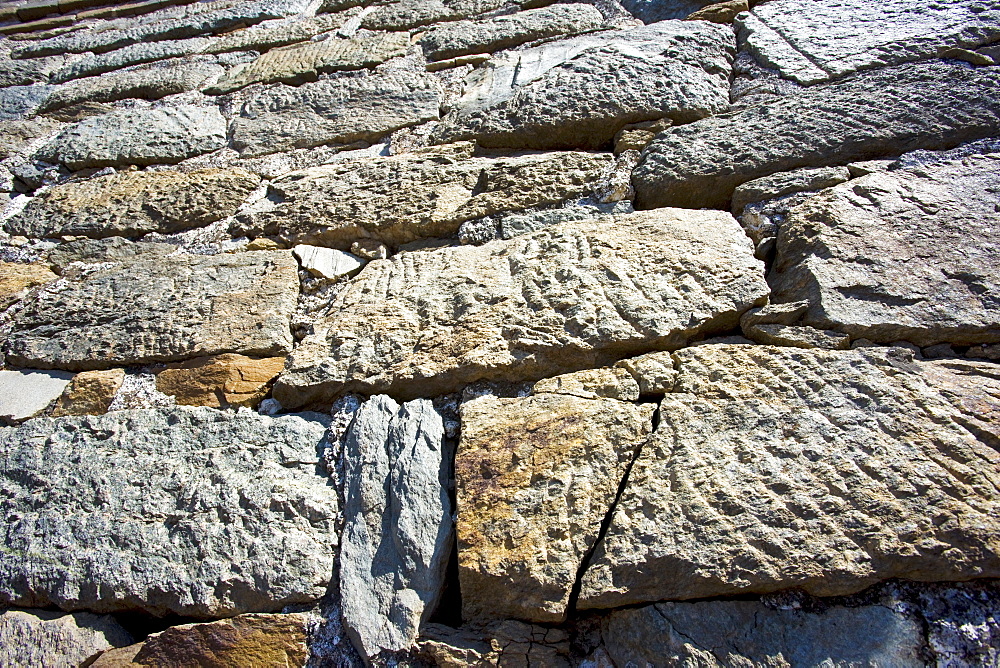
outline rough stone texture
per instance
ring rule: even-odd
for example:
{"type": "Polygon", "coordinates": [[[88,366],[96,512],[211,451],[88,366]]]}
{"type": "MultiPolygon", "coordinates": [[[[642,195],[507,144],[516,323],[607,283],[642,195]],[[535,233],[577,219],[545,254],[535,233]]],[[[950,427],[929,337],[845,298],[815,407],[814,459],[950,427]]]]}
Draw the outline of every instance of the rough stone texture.
{"type": "Polygon", "coordinates": [[[532,386],[532,394],[541,394],[545,393],[570,395],[586,399],[609,398],[624,401],[634,401],[639,399],[640,391],[637,381],[629,371],[623,368],[600,368],[580,371],[561,375],[538,381],[532,386]]]}
{"type": "Polygon", "coordinates": [[[32,142],[54,132],[60,128],[60,124],[43,117],[39,117],[28,120],[16,120],[0,121],[0,159],[5,159],[9,156],[25,152],[32,142]]]}
{"type": "Polygon", "coordinates": [[[763,344],[807,348],[819,348],[839,350],[844,350],[850,348],[850,337],[831,330],[821,330],[810,327],[766,323],[743,327],[743,333],[749,339],[763,344]]]}
{"type": "Polygon", "coordinates": [[[286,407],[300,406],[348,392],[385,392],[406,398],[446,393],[478,379],[525,380],[601,365],[612,359],[650,350],[676,348],[701,335],[735,327],[741,313],[763,302],[767,294],[760,263],[752,258],[748,241],[729,213],[665,209],[585,222],[565,223],[507,241],[424,252],[400,253],[385,261],[373,261],[336,297],[331,317],[316,325],[316,333],[302,341],[275,387],[275,397],[286,407]]]}
{"type": "Polygon", "coordinates": [[[616,665],[666,665],[714,667],[731,666],[761,667],[770,666],[925,666],[923,630],[916,620],[884,605],[856,607],[834,606],[820,612],[774,609],[755,601],[714,601],[693,603],[663,603],[635,609],[616,611],[602,620],[602,634],[607,652],[616,665]]]}
{"type": "Polygon", "coordinates": [[[539,626],[512,620],[506,620],[495,624],[490,624],[481,629],[454,629],[438,624],[428,625],[418,643],[422,657],[426,658],[442,668],[463,668],[467,666],[542,666],[546,668],[570,668],[570,637],[564,630],[539,626]]]}
{"type": "Polygon", "coordinates": [[[0,423],[18,423],[41,414],[60,396],[73,377],[72,373],[28,370],[0,370],[0,423]]]}
{"type": "Polygon", "coordinates": [[[892,576],[925,581],[951,581],[1000,575],[1000,532],[995,523],[999,502],[996,443],[1000,433],[1000,380],[991,364],[966,362],[915,362],[901,349],[826,351],[759,346],[711,345],[675,352],[680,372],[673,392],[662,401],[658,431],[639,456],[604,539],[583,579],[579,608],[604,608],[665,599],[688,599],[800,587],[821,596],[853,593],[892,576]]]}
{"type": "Polygon", "coordinates": [[[176,163],[187,158],[224,147],[227,140],[226,121],[216,107],[183,106],[149,109],[122,109],[86,119],[65,129],[37,152],[36,157],[49,162],[61,163],[74,170],[92,167],[176,163]]]}
{"type": "Polygon", "coordinates": [[[174,408],[114,412],[103,416],[39,418],[19,427],[0,430],[4,497],[0,504],[6,519],[3,528],[5,550],[0,553],[0,600],[3,604],[107,612],[127,609],[201,617],[229,616],[244,612],[270,612],[291,604],[311,602],[324,594],[331,577],[337,542],[338,503],[336,493],[320,467],[325,431],[319,415],[266,418],[250,412],[222,413],[208,408],[174,408]]]}
{"type": "Polygon", "coordinates": [[[778,252],[772,277],[776,302],[809,300],[803,323],[879,342],[908,341],[920,346],[947,343],[965,345],[1000,342],[1000,208],[1000,153],[961,157],[909,168],[875,173],[825,191],[793,209],[779,231],[778,252]]]}
{"type": "Polygon", "coordinates": [[[1000,39],[1000,9],[993,4],[964,0],[948,0],[930,3],[919,0],[885,0],[875,3],[863,0],[772,0],[758,6],[737,20],[741,42],[766,65],[778,69],[784,77],[806,84],[812,84],[845,75],[858,70],[875,68],[910,61],[937,57],[951,48],[973,49],[1000,39]]]}
{"type": "Polygon", "coordinates": [[[730,0],[726,2],[721,2],[707,6],[688,15],[685,20],[703,20],[723,24],[728,24],[732,23],[737,15],[742,12],[748,11],[749,7],[747,0],[730,0]]]}
{"type": "Polygon", "coordinates": [[[417,637],[418,629],[434,611],[445,582],[445,572],[453,545],[452,505],[447,492],[451,454],[444,451],[444,424],[430,400],[424,399],[400,405],[384,395],[370,398],[357,412],[344,440],[344,516],[340,560],[340,588],[345,629],[361,655],[374,658],[382,652],[408,649],[417,637]]]}
{"type": "Polygon", "coordinates": [[[354,39],[339,39],[332,36],[320,41],[312,41],[274,49],[264,54],[253,62],[235,67],[222,79],[208,88],[207,92],[214,94],[229,92],[254,83],[266,83],[279,82],[293,84],[315,81],[320,73],[340,70],[359,69],[376,65],[396,56],[404,55],[409,44],[408,33],[375,33],[354,39]]]}
{"type": "Polygon", "coordinates": [[[108,651],[91,664],[91,668],[138,668],[142,666],[210,666],[214,668],[246,668],[250,666],[305,666],[308,653],[306,641],[311,619],[307,614],[246,614],[215,622],[174,626],[162,632],[153,634],[140,643],[122,649],[108,651]]]}
{"type": "Polygon", "coordinates": [[[307,245],[297,245],[293,248],[293,252],[299,260],[302,267],[315,276],[329,279],[333,279],[343,276],[356,274],[364,266],[365,262],[362,258],[339,250],[307,245]]]}
{"type": "Polygon", "coordinates": [[[425,74],[389,72],[362,77],[318,81],[295,87],[281,85],[261,92],[247,101],[232,125],[233,146],[247,156],[258,156],[278,151],[339,143],[344,144],[360,141],[373,141],[397,129],[438,118],[439,88],[436,80],[425,74]]]}
{"type": "Polygon", "coordinates": [[[615,367],[627,370],[637,382],[641,394],[645,395],[654,394],[662,394],[672,391],[676,378],[676,373],[672,354],[668,352],[655,352],[618,362],[615,367]]]}
{"type": "Polygon", "coordinates": [[[102,239],[79,239],[61,244],[49,252],[48,261],[55,271],[63,273],[72,262],[80,262],[88,264],[98,263],[130,261],[141,256],[162,256],[171,254],[177,250],[177,246],[168,243],[134,242],[121,237],[111,237],[102,239]]]}
{"type": "Polygon", "coordinates": [[[54,88],[53,86],[39,85],[41,86],[17,86],[0,88],[0,121],[22,120],[34,115],[48,99],[54,88]]]}
{"type": "Polygon", "coordinates": [[[593,6],[582,4],[559,4],[480,21],[461,21],[443,24],[432,28],[424,34],[419,43],[428,59],[439,60],[475,53],[486,53],[508,48],[539,39],[590,31],[601,27],[604,21],[602,14],[593,6]]]}
{"type": "Polygon", "coordinates": [[[729,108],[729,76],[735,49],[733,35],[728,28],[703,22],[667,22],[644,27],[580,36],[496,56],[484,66],[473,71],[466,80],[464,94],[431,137],[439,142],[475,138],[482,146],[544,148],[597,148],[610,142],[625,125],[662,118],[686,123],[729,108]]]}
{"type": "Polygon", "coordinates": [[[174,397],[177,404],[223,408],[233,406],[255,407],[267,393],[272,382],[283,369],[285,357],[256,359],[236,354],[229,353],[210,357],[203,357],[171,365],[156,374],[156,390],[174,397]]]}
{"type": "Polygon", "coordinates": [[[298,293],[297,265],[288,251],[260,251],[216,256],[139,256],[131,261],[96,267],[75,277],[65,277],[35,294],[16,316],[7,351],[8,361],[17,365],[82,370],[160,361],[171,361],[226,352],[265,356],[288,353],[292,344],[289,321],[298,293]]]}
{"type": "Polygon", "coordinates": [[[25,264],[0,261],[0,313],[18,301],[33,287],[44,285],[56,279],[56,275],[45,265],[38,263],[25,264]]]}
{"type": "Polygon", "coordinates": [[[239,233],[279,235],[290,243],[305,243],[346,248],[361,237],[397,245],[427,238],[454,236],[462,222],[503,212],[555,204],[590,194],[601,173],[612,164],[610,155],[565,152],[490,158],[472,158],[472,144],[456,144],[395,156],[349,160],[289,174],[271,184],[271,199],[279,204],[274,209],[242,218],[231,231],[239,233]]]}
{"type": "Polygon", "coordinates": [[[120,236],[137,237],[152,231],[168,234],[206,225],[233,214],[260,182],[260,178],[242,169],[206,169],[183,173],[175,171],[125,172],[54,186],[36,197],[19,213],[7,220],[4,226],[7,233],[32,237],[56,237],[66,235],[95,237],[120,236]]]}
{"type": "Polygon", "coordinates": [[[108,102],[132,98],[140,98],[154,100],[196,89],[207,81],[216,79],[224,74],[225,70],[221,65],[201,62],[161,66],[156,66],[86,78],[54,88],[41,106],[40,112],[45,113],[83,102],[108,102]]]}
{"type": "Polygon", "coordinates": [[[815,191],[831,187],[850,180],[851,175],[847,167],[822,167],[818,168],[804,168],[786,172],[781,172],[743,183],[734,190],[732,200],[732,210],[735,215],[739,215],[747,204],[778,198],[793,193],[815,191]]]}
{"type": "Polygon", "coordinates": [[[647,24],[672,19],[683,19],[706,6],[712,4],[717,0],[621,0],[621,5],[630,13],[647,24]]]}
{"type": "Polygon", "coordinates": [[[586,399],[560,394],[543,394],[522,398],[504,399],[489,395],[461,404],[462,432],[456,462],[458,555],[464,620],[497,620],[509,617],[545,622],[564,621],[571,592],[584,556],[596,542],[601,523],[613,502],[621,480],[638,447],[652,431],[653,404],[636,405],[611,399],[586,399]]]}
{"type": "MultiPolygon", "coordinates": [[[[388,2],[363,18],[361,26],[373,30],[405,30],[441,21],[452,21],[467,18],[489,12],[510,4],[507,0],[403,0],[396,2],[388,2]]],[[[523,0],[520,0],[513,4],[529,4],[523,0]]]]}
{"type": "Polygon", "coordinates": [[[847,79],[802,90],[796,94],[758,104],[744,110],[668,129],[653,141],[633,175],[638,208],[667,206],[727,208],[734,189],[742,183],[778,172],[804,167],[828,166],[901,153],[919,148],[945,149],[973,139],[994,135],[1000,120],[1000,72],[994,68],[973,69],[953,61],[901,65],[863,73],[847,79]]]}
{"type": "Polygon", "coordinates": [[[112,369],[103,371],[84,371],[75,375],[60,397],[58,403],[53,410],[52,417],[58,417],[80,415],[100,415],[108,412],[118,390],[122,387],[126,372],[122,369],[112,369]]]}
{"type": "Polygon", "coordinates": [[[133,638],[113,618],[86,613],[66,614],[50,611],[13,609],[0,612],[0,645],[3,649],[5,666],[43,666],[47,668],[77,668],[105,650],[130,644],[133,638]]]}

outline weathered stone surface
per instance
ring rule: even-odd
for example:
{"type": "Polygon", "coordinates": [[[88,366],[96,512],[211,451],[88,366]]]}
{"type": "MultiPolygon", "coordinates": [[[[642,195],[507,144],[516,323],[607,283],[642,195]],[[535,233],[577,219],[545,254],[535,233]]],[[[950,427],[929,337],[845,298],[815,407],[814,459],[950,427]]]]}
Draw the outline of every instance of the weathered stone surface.
{"type": "Polygon", "coordinates": [[[628,371],[637,382],[641,394],[663,394],[672,391],[676,378],[673,356],[670,352],[661,351],[650,353],[618,362],[615,366],[628,371]]]}
{"type": "Polygon", "coordinates": [[[419,41],[427,58],[439,60],[475,53],[487,53],[540,39],[589,31],[601,27],[604,21],[602,14],[594,6],[582,4],[558,4],[540,8],[480,21],[462,21],[447,23],[431,28],[419,41]]]}
{"type": "Polygon", "coordinates": [[[120,236],[137,237],[152,231],[168,234],[205,225],[233,214],[260,182],[259,177],[241,169],[205,169],[185,173],[173,171],[125,172],[54,186],[36,197],[19,213],[7,220],[4,226],[7,233],[32,237],[54,237],[66,235],[95,237],[120,236]]]}
{"type": "Polygon", "coordinates": [[[772,277],[776,302],[808,300],[809,304],[803,323],[879,342],[906,340],[923,347],[943,342],[962,345],[1000,342],[1000,209],[996,208],[1000,189],[1000,153],[961,157],[921,166],[875,173],[825,191],[793,209],[779,231],[778,252],[772,277]]]}
{"type": "Polygon", "coordinates": [[[266,83],[279,82],[293,84],[315,81],[320,73],[369,67],[379,64],[393,57],[404,55],[409,44],[409,35],[405,33],[375,33],[352,39],[341,39],[331,36],[321,41],[311,41],[275,49],[267,52],[251,63],[235,67],[223,78],[206,89],[211,94],[226,93],[254,83],[266,83]]]}
{"type": "Polygon", "coordinates": [[[621,0],[621,5],[635,17],[648,24],[671,19],[683,19],[706,6],[712,4],[717,0],[621,0]]]}
{"type": "Polygon", "coordinates": [[[526,380],[596,366],[637,352],[680,347],[698,335],[732,328],[742,312],[762,302],[767,294],[760,263],[752,258],[749,243],[729,213],[664,209],[586,222],[565,223],[507,241],[424,252],[400,253],[385,261],[373,261],[337,296],[331,318],[318,324],[314,335],[306,338],[296,350],[275,387],[275,397],[289,408],[329,399],[344,392],[387,393],[407,398],[445,393],[479,379],[526,380]]]}
{"type": "Polygon", "coordinates": [[[125,371],[120,368],[100,371],[84,371],[75,375],[60,397],[58,403],[52,411],[52,417],[59,417],[77,415],[100,415],[106,413],[110,407],[125,378],[125,371]]]}
{"type": "Polygon", "coordinates": [[[160,256],[172,254],[178,249],[175,245],[166,243],[134,242],[121,237],[110,237],[101,239],[79,239],[61,244],[48,253],[48,261],[55,271],[63,273],[72,262],[90,263],[117,262],[131,260],[141,256],[160,256]]]}
{"type": "Polygon", "coordinates": [[[673,393],[666,396],[660,407],[660,426],[636,462],[605,537],[582,581],[580,609],[614,607],[648,601],[695,598],[800,587],[816,595],[849,594],[892,576],[925,581],[954,581],[1000,574],[1000,533],[996,521],[999,502],[996,441],[1000,434],[1000,382],[993,366],[968,362],[915,362],[901,349],[809,350],[763,346],[714,345],[694,347],[674,353],[680,371],[673,393]]]}
{"type": "Polygon", "coordinates": [[[565,618],[569,597],[584,555],[596,542],[601,523],[613,503],[620,482],[637,448],[651,433],[654,404],[633,404],[610,399],[586,399],[560,394],[541,394],[523,398],[503,399],[489,395],[461,404],[462,432],[456,463],[458,553],[464,620],[490,620],[511,617],[533,621],[560,622],[565,618]]]}
{"type": "Polygon", "coordinates": [[[275,611],[289,604],[311,602],[324,594],[331,577],[337,542],[338,503],[336,493],[320,467],[325,431],[320,415],[263,417],[248,411],[223,413],[209,408],[172,408],[113,412],[103,416],[39,418],[19,427],[1,430],[4,525],[4,551],[0,553],[0,599],[4,604],[107,612],[126,609],[204,617],[275,611]]]}
{"type": "Polygon", "coordinates": [[[743,327],[743,333],[749,339],[762,344],[806,348],[818,348],[838,350],[844,350],[850,348],[850,337],[831,330],[822,330],[811,327],[766,323],[743,327]]]}
{"type": "Polygon", "coordinates": [[[663,603],[635,609],[616,611],[602,621],[602,635],[608,654],[616,665],[673,665],[714,667],[731,666],[762,667],[769,666],[925,666],[923,630],[916,620],[890,607],[876,604],[859,607],[834,606],[818,612],[775,609],[754,601],[715,601],[692,603],[663,603]]]}
{"type": "Polygon", "coordinates": [[[563,394],[587,399],[608,398],[624,401],[637,401],[640,394],[639,385],[631,373],[623,368],[601,368],[580,371],[556,376],[536,382],[532,388],[532,394],[563,394]]]}
{"type": "Polygon", "coordinates": [[[176,255],[168,257],[141,255],[133,260],[94,269],[56,282],[31,297],[17,315],[7,348],[8,361],[17,365],[82,370],[160,361],[171,361],[226,352],[265,356],[288,353],[292,342],[288,323],[298,295],[297,265],[288,251],[259,251],[212,256],[176,255]]]}
{"type": "Polygon", "coordinates": [[[77,668],[105,650],[130,644],[133,638],[111,616],[100,616],[88,613],[65,614],[51,611],[10,609],[0,613],[0,644],[3,648],[5,666],[44,666],[48,668],[77,668]]]}
{"type": "Polygon", "coordinates": [[[91,668],[138,668],[142,666],[211,666],[215,668],[246,668],[250,666],[305,666],[308,655],[306,641],[311,618],[302,614],[258,614],[250,613],[215,622],[174,626],[162,632],[153,634],[140,643],[121,649],[108,651],[91,664],[91,668]]]}
{"type": "Polygon", "coordinates": [[[737,21],[741,39],[752,53],[767,65],[778,69],[784,77],[806,84],[813,84],[857,71],[939,56],[950,48],[973,49],[1000,39],[1000,7],[967,0],[948,0],[932,3],[915,0],[886,0],[876,3],[862,0],[772,0],[756,7],[737,21]]]}
{"type": "Polygon", "coordinates": [[[744,110],[669,129],[651,143],[632,177],[640,208],[667,206],[727,208],[734,189],[742,183],[778,172],[799,168],[835,165],[923,148],[946,149],[968,140],[994,135],[1000,119],[1000,72],[993,68],[974,69],[950,61],[902,65],[860,74],[843,80],[806,89],[796,94],[755,105],[744,110]]]}
{"type": "Polygon", "coordinates": [[[408,649],[417,637],[418,629],[435,610],[445,581],[445,572],[453,545],[452,510],[448,492],[450,454],[443,451],[444,427],[441,417],[426,398],[401,405],[386,396],[374,396],[360,407],[345,437],[343,456],[345,489],[344,522],[340,559],[340,588],[344,623],[353,643],[362,655],[374,658],[382,652],[408,649]]]}
{"type": "Polygon", "coordinates": [[[237,354],[229,353],[210,357],[203,357],[171,365],[156,374],[156,390],[174,397],[178,404],[222,408],[233,406],[255,407],[267,393],[271,383],[283,369],[285,357],[256,359],[237,354]]]}
{"type": "Polygon", "coordinates": [[[729,76],[736,44],[729,28],[703,22],[665,22],[650,26],[585,35],[499,55],[467,76],[464,94],[431,137],[439,142],[473,138],[483,146],[543,148],[597,148],[609,142],[627,124],[664,118],[679,122],[689,122],[729,108],[729,76]]]}
{"type": "MultiPolygon", "coordinates": [[[[441,21],[452,21],[471,17],[495,10],[509,4],[508,0],[403,0],[396,2],[388,2],[363,18],[362,26],[372,30],[405,30],[441,21]]],[[[514,4],[527,4],[522,0],[514,4]]]]}
{"type": "Polygon", "coordinates": [[[92,167],[127,165],[174,164],[186,158],[225,147],[227,139],[226,122],[217,107],[182,106],[151,109],[123,109],[86,119],[67,128],[39,150],[36,157],[45,161],[61,163],[74,170],[92,167]]]}
{"type": "Polygon", "coordinates": [[[312,274],[324,278],[333,279],[343,276],[356,274],[366,263],[359,257],[339,250],[307,245],[296,245],[292,250],[300,262],[301,266],[312,274]]]}
{"type": "Polygon", "coordinates": [[[398,245],[425,238],[453,237],[463,222],[502,212],[556,204],[571,199],[590,195],[602,172],[613,163],[609,155],[564,152],[491,158],[472,158],[473,144],[458,144],[450,146],[430,148],[397,156],[349,160],[289,174],[271,184],[271,199],[279,203],[275,209],[245,217],[231,230],[235,233],[276,234],[293,243],[306,243],[347,248],[360,237],[398,245]]]}
{"type": "Polygon", "coordinates": [[[37,86],[16,86],[0,88],[0,121],[22,120],[35,114],[49,97],[55,87],[44,85],[37,86]]]}
{"type": "Polygon", "coordinates": [[[0,423],[18,423],[41,414],[59,397],[70,381],[74,374],[57,371],[12,370],[0,370],[0,423]]]}
{"type": "Polygon", "coordinates": [[[197,54],[211,43],[211,39],[204,37],[196,37],[183,40],[175,40],[132,44],[106,53],[88,53],[72,60],[51,75],[52,83],[63,83],[84,77],[92,77],[135,65],[197,54]]]}
{"type": "Polygon", "coordinates": [[[724,2],[709,5],[688,15],[684,20],[703,20],[723,24],[728,24],[732,23],[737,15],[742,12],[748,11],[749,7],[747,0],[731,0],[724,2]]]}
{"type": "Polygon", "coordinates": [[[0,121],[0,160],[15,154],[28,152],[30,143],[49,134],[54,132],[60,128],[60,124],[44,117],[40,117],[27,120],[16,120],[0,121]]]}
{"type": "Polygon", "coordinates": [[[463,668],[467,666],[543,666],[547,668],[571,668],[569,634],[561,629],[544,627],[511,620],[506,620],[480,629],[454,629],[433,623],[425,629],[418,644],[422,656],[430,659],[434,664],[443,668],[463,668]]]}
{"type": "Polygon", "coordinates": [[[794,193],[821,190],[847,181],[852,177],[847,167],[821,167],[819,168],[804,168],[786,172],[780,172],[746,182],[736,188],[733,193],[732,208],[734,215],[739,215],[747,204],[773,199],[794,193]]]}
{"type": "Polygon", "coordinates": [[[60,56],[52,58],[40,58],[28,60],[12,60],[0,57],[0,86],[7,87],[25,85],[48,81],[50,75],[64,62],[64,58],[60,56]]]}
{"type": "Polygon", "coordinates": [[[28,264],[5,262],[0,261],[0,312],[5,310],[25,296],[30,288],[46,284],[58,278],[47,266],[37,263],[28,264]]]}
{"type": "Polygon", "coordinates": [[[428,76],[410,72],[389,72],[362,77],[318,81],[295,87],[283,85],[263,91],[247,101],[232,126],[233,146],[247,156],[257,156],[278,151],[332,144],[374,140],[396,129],[438,118],[439,88],[436,80],[428,76]]]}

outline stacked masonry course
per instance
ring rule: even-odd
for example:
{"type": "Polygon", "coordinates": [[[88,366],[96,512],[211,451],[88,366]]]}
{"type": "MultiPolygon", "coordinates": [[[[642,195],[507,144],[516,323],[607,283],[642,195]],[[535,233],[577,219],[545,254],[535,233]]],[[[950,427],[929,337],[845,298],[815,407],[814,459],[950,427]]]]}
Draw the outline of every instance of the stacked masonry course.
{"type": "Polygon", "coordinates": [[[15,666],[601,666],[980,666],[1000,663],[1000,6],[980,0],[347,0],[17,0],[0,5],[0,664],[15,666]]]}

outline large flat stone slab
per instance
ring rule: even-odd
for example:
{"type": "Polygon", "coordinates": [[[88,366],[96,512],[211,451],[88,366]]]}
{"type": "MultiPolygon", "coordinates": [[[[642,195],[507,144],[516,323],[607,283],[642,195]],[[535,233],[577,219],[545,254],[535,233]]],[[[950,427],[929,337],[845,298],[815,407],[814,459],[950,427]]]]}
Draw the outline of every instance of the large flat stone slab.
{"type": "Polygon", "coordinates": [[[824,191],[793,209],[780,229],[772,281],[776,302],[809,301],[802,321],[819,329],[834,329],[858,338],[889,343],[904,340],[923,346],[945,343],[964,345],[1000,342],[1000,210],[996,204],[1000,186],[1000,153],[958,156],[948,160],[945,152],[939,162],[894,170],[877,172],[824,191]]]}
{"type": "Polygon", "coordinates": [[[666,206],[727,208],[734,189],[742,183],[774,173],[804,167],[840,165],[854,161],[896,155],[915,149],[947,149],[966,141],[994,135],[1000,121],[1000,71],[996,68],[971,68],[962,63],[937,61],[929,63],[913,63],[867,72],[825,85],[821,85],[740,111],[668,129],[651,143],[633,174],[637,205],[643,208],[666,206]]]}
{"type": "Polygon", "coordinates": [[[562,394],[541,393],[530,397],[505,399],[488,395],[462,404],[462,435],[456,461],[458,555],[464,621],[512,618],[544,622],[560,622],[565,619],[569,598],[583,558],[596,542],[602,521],[613,504],[619,484],[638,447],[652,431],[653,404],[638,405],[609,398],[586,399],[562,394]]]}
{"type": "Polygon", "coordinates": [[[73,374],[61,371],[17,370],[0,370],[0,423],[18,423],[39,415],[56,401],[73,378],[73,374]]]}
{"type": "Polygon", "coordinates": [[[122,109],[86,119],[67,128],[38,150],[36,158],[50,162],[61,163],[74,170],[87,168],[128,165],[176,164],[184,159],[225,147],[227,142],[227,127],[225,119],[216,107],[180,105],[179,106],[148,109],[122,109]]]}
{"type": "Polygon", "coordinates": [[[282,85],[262,91],[244,104],[238,117],[232,123],[233,147],[250,157],[297,148],[305,148],[329,144],[347,144],[360,141],[373,141],[395,130],[438,118],[440,93],[437,81],[430,76],[411,72],[390,72],[355,78],[332,79],[307,83],[297,87],[282,85]]]}
{"type": "Polygon", "coordinates": [[[348,160],[292,173],[274,181],[269,188],[270,199],[278,204],[273,209],[240,217],[231,230],[232,234],[278,235],[290,244],[305,243],[346,249],[360,237],[397,245],[426,238],[454,238],[462,222],[504,212],[558,204],[567,200],[590,196],[602,173],[614,163],[611,155],[576,152],[559,152],[490,158],[473,157],[473,144],[463,143],[392,156],[348,160]]]}
{"type": "Polygon", "coordinates": [[[260,182],[259,177],[241,169],[205,169],[186,173],[168,170],[151,172],[124,172],[53,186],[31,200],[24,209],[7,220],[3,227],[9,234],[33,237],[85,236],[95,238],[114,236],[138,237],[150,232],[169,234],[206,225],[233,214],[260,182]]]}
{"type": "Polygon", "coordinates": [[[273,391],[283,406],[300,406],[348,392],[383,393],[405,398],[446,393],[479,379],[524,380],[602,365],[605,361],[655,349],[678,348],[696,337],[734,327],[741,313],[762,302],[768,291],[760,262],[753,259],[750,244],[734,219],[723,212],[664,210],[558,224],[532,234],[478,246],[398,253],[386,261],[371,261],[336,299],[329,318],[316,324],[316,332],[299,344],[273,391]]]}
{"type": "Polygon", "coordinates": [[[665,118],[678,122],[691,122],[729,108],[729,77],[736,46],[730,29],[710,23],[675,21],[636,28],[585,35],[500,54],[467,76],[463,95],[432,136],[440,142],[474,138],[480,145],[493,147],[561,149],[576,148],[594,149],[610,143],[616,133],[628,124],[665,118]]]}
{"type": "Polygon", "coordinates": [[[290,604],[312,602],[324,595],[333,572],[339,510],[336,492],[321,466],[326,429],[319,415],[267,418],[248,411],[227,414],[209,408],[175,408],[119,411],[98,417],[40,418],[20,427],[0,430],[0,477],[3,481],[4,551],[0,552],[0,600],[3,604],[93,611],[142,610],[160,616],[169,613],[199,617],[224,617],[245,612],[272,612],[290,604]]]}
{"type": "Polygon", "coordinates": [[[916,362],[900,348],[827,351],[743,345],[706,345],[676,352],[678,375],[673,391],[660,404],[660,426],[637,460],[604,539],[582,581],[579,609],[608,608],[647,602],[766,592],[798,587],[820,596],[850,594],[889,578],[947,582],[1000,575],[1000,492],[996,444],[1000,435],[1000,381],[994,365],[959,362],[916,362]]]}
{"type": "Polygon", "coordinates": [[[51,284],[26,301],[17,315],[7,348],[8,362],[16,365],[78,370],[163,361],[173,361],[228,352],[257,356],[273,356],[288,353],[292,343],[289,320],[298,296],[297,264],[289,251],[258,251],[212,256],[185,255],[141,255],[129,261],[99,265],[51,284]]]}
{"type": "Polygon", "coordinates": [[[741,40],[762,63],[779,70],[782,76],[806,84],[813,84],[861,70],[936,57],[950,49],[971,49],[1000,40],[1000,7],[971,0],[951,0],[929,3],[918,0],[885,0],[878,2],[865,0],[771,0],[754,8],[737,19],[741,40]]]}

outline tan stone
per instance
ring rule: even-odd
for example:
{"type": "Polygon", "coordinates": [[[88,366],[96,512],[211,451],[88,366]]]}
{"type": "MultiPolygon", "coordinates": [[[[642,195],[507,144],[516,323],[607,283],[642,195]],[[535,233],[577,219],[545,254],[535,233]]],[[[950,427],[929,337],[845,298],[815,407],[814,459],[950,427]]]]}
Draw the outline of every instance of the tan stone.
{"type": "Polygon", "coordinates": [[[535,383],[532,389],[533,394],[553,393],[569,395],[587,399],[609,398],[627,401],[633,401],[639,399],[639,387],[635,379],[627,370],[620,368],[602,368],[569,373],[541,380],[535,383]]]}
{"type": "Polygon", "coordinates": [[[156,389],[162,393],[174,396],[178,404],[215,407],[240,406],[255,406],[267,394],[270,384],[282,370],[285,357],[275,357],[257,359],[233,353],[228,353],[215,356],[202,357],[171,365],[156,375],[156,389]]]}
{"type": "Polygon", "coordinates": [[[730,0],[726,2],[721,2],[707,6],[688,15],[685,20],[700,20],[723,24],[728,24],[732,23],[738,13],[749,11],[749,5],[747,0],[730,0]]]}
{"type": "Polygon", "coordinates": [[[560,629],[544,627],[511,620],[507,620],[481,629],[453,629],[437,624],[428,624],[417,644],[423,656],[429,657],[438,668],[465,668],[469,666],[539,666],[543,668],[569,668],[572,664],[569,659],[571,650],[568,633],[560,629]]]}
{"type": "Polygon", "coordinates": [[[662,394],[672,391],[676,378],[676,374],[672,354],[668,352],[654,352],[634,358],[620,361],[614,366],[627,370],[637,381],[641,394],[662,394]]]}
{"type": "Polygon", "coordinates": [[[179,625],[152,635],[143,642],[123,648],[107,651],[91,664],[92,668],[137,668],[141,666],[173,667],[190,666],[202,666],[214,668],[231,668],[304,666],[307,658],[306,633],[308,618],[301,614],[244,614],[232,618],[208,623],[179,625]]]}
{"type": "Polygon", "coordinates": [[[107,412],[125,378],[125,371],[121,369],[112,369],[101,371],[85,371],[77,374],[60,397],[59,402],[52,412],[52,417],[58,417],[72,415],[99,415],[107,412]]]}
{"type": "Polygon", "coordinates": [[[462,404],[462,436],[456,457],[457,525],[460,577],[464,619],[488,620],[512,617],[534,621],[559,622],[565,618],[570,595],[582,558],[597,540],[600,525],[615,498],[619,483],[639,444],[651,433],[653,406],[606,399],[588,399],[558,394],[542,394],[521,398],[481,397],[462,404]]]}
{"type": "Polygon", "coordinates": [[[53,281],[58,277],[43,264],[27,264],[4,262],[0,262],[0,311],[7,309],[16,302],[27,289],[53,281]]]}

